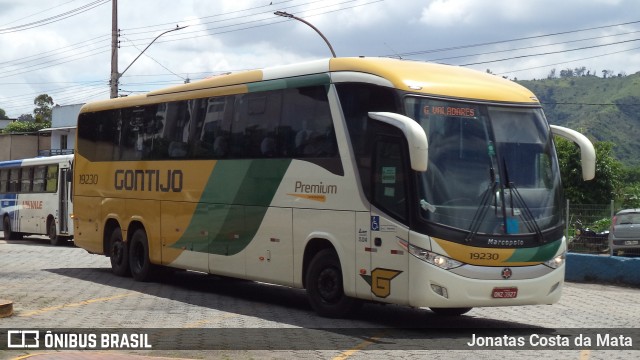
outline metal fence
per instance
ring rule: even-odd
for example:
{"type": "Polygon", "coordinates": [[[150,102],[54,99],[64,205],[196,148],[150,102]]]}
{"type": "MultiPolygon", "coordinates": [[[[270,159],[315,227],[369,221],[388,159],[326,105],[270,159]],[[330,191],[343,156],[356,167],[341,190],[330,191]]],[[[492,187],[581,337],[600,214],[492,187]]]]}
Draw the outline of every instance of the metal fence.
{"type": "MultiPolygon", "coordinates": [[[[567,199],[566,210],[566,236],[568,240],[568,252],[608,255],[613,255],[609,243],[608,237],[612,219],[617,210],[613,200],[608,204],[571,204],[567,199]]],[[[640,245],[634,249],[629,249],[620,251],[615,255],[630,256],[640,256],[640,245]]]]}

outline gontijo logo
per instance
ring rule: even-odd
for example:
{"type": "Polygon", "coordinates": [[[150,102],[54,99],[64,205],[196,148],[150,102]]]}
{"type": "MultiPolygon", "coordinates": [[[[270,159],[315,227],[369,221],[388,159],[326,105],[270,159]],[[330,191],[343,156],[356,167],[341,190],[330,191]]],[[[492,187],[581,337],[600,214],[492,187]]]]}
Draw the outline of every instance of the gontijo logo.
{"type": "Polygon", "coordinates": [[[326,202],[326,195],[328,194],[332,195],[337,194],[338,190],[338,185],[326,184],[322,182],[318,184],[307,184],[296,180],[293,193],[288,193],[288,195],[309,200],[321,202],[326,202]]]}

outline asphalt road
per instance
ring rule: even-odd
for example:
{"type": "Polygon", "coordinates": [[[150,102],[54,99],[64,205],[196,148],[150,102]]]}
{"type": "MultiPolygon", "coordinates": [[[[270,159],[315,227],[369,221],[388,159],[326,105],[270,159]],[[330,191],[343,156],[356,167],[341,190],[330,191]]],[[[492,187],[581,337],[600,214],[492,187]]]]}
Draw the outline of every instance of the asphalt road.
{"type": "Polygon", "coordinates": [[[461,317],[438,317],[428,310],[386,305],[368,304],[349,319],[328,319],[317,316],[308,305],[304,291],[254,282],[229,279],[193,272],[178,272],[159,282],[143,283],[112,275],[107,257],[89,254],[71,245],[52,247],[46,239],[30,238],[19,241],[0,241],[0,298],[13,301],[13,316],[0,319],[0,359],[14,359],[24,356],[39,360],[58,358],[100,358],[138,356],[238,359],[367,359],[425,358],[446,359],[470,358],[489,359],[519,358],[590,359],[635,359],[640,357],[640,289],[592,284],[566,283],[561,301],[553,305],[487,308],[478,308],[461,317]],[[39,342],[44,343],[46,331],[51,331],[49,338],[59,341],[54,349],[7,348],[10,339],[8,331],[39,330],[39,342]],[[114,344],[122,349],[101,350],[102,338],[112,337],[111,349],[114,344]],[[69,350],[78,347],[94,349],[80,353],[69,350]]]}

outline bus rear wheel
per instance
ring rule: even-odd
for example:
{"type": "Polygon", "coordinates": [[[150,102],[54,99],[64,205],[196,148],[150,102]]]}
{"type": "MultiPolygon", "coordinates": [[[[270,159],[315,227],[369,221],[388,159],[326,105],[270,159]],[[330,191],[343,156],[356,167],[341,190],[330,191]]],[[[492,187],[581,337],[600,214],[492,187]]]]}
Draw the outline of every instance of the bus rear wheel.
{"type": "Polygon", "coordinates": [[[128,249],[127,245],[123,240],[121,230],[120,228],[115,228],[111,234],[109,242],[110,258],[111,265],[112,271],[115,275],[121,276],[125,276],[129,275],[129,262],[128,249]]]}
{"type": "Polygon", "coordinates": [[[136,229],[131,238],[129,250],[129,263],[132,276],[137,281],[143,281],[143,282],[152,280],[152,276],[154,275],[154,267],[149,258],[149,248],[146,233],[143,229],[136,229]]]}
{"type": "Polygon", "coordinates": [[[310,262],[306,277],[306,288],[310,304],[315,311],[320,315],[325,317],[336,318],[344,317],[356,310],[360,302],[345,295],[343,286],[341,266],[338,256],[333,249],[326,249],[317,253],[310,262]]]}

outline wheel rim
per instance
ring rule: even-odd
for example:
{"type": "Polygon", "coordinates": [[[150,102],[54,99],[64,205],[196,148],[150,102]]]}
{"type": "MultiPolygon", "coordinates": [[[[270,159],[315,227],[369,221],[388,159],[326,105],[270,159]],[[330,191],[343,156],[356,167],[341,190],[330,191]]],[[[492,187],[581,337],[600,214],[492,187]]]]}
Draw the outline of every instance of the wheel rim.
{"type": "Polygon", "coordinates": [[[336,302],[341,297],[342,291],[340,284],[341,284],[341,275],[339,271],[335,268],[332,267],[323,269],[318,278],[318,285],[317,287],[319,294],[324,301],[330,303],[336,302]]]}

